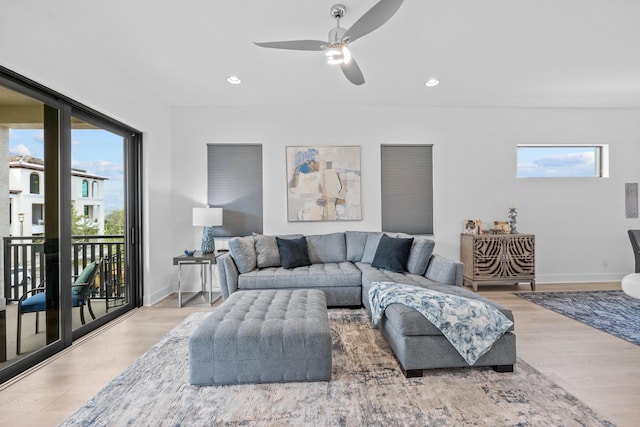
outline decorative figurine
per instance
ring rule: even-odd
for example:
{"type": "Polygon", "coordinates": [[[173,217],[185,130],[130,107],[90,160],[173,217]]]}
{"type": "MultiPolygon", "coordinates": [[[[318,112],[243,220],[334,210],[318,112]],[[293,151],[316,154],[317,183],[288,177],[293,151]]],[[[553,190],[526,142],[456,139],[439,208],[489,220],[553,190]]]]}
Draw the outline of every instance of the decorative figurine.
{"type": "Polygon", "coordinates": [[[508,217],[509,218],[510,232],[512,234],[518,234],[517,227],[516,229],[517,219],[517,210],[514,204],[511,204],[509,208],[508,217]]]}
{"type": "Polygon", "coordinates": [[[194,255],[196,251],[197,250],[190,250],[192,251],[185,249],[184,252],[186,256],[190,257],[194,255]]]}

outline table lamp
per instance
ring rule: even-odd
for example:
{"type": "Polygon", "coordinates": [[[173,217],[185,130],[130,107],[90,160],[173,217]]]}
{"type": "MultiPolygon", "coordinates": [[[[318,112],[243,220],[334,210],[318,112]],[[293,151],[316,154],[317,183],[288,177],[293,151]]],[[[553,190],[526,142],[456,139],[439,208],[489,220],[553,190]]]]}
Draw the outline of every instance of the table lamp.
{"type": "Polygon", "coordinates": [[[203,254],[213,253],[215,251],[214,236],[214,226],[219,226],[223,225],[223,208],[208,208],[193,208],[193,226],[203,226],[203,230],[201,248],[203,254]]]}

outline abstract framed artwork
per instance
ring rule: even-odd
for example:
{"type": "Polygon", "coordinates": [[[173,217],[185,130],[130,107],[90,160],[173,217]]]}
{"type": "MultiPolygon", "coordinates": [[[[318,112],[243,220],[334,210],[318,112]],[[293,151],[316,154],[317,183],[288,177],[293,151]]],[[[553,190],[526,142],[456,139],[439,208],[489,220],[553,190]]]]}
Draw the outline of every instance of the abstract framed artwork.
{"type": "Polygon", "coordinates": [[[362,219],[361,193],[361,167],[360,146],[286,146],[287,185],[287,213],[289,222],[320,221],[356,221],[362,219]]]}

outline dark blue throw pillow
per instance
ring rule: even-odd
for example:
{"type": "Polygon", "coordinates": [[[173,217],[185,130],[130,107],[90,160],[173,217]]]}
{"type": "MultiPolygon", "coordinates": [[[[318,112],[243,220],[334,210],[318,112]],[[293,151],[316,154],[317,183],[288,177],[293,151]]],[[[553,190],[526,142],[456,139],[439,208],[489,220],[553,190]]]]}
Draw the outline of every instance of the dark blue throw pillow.
{"type": "Polygon", "coordinates": [[[374,258],[371,264],[374,267],[395,272],[404,272],[414,238],[392,238],[384,234],[383,234],[378,245],[374,258]]]}
{"type": "Polygon", "coordinates": [[[296,239],[283,239],[276,237],[277,244],[281,262],[283,268],[288,269],[292,269],[298,267],[311,265],[306,238],[304,236],[296,239]]]}

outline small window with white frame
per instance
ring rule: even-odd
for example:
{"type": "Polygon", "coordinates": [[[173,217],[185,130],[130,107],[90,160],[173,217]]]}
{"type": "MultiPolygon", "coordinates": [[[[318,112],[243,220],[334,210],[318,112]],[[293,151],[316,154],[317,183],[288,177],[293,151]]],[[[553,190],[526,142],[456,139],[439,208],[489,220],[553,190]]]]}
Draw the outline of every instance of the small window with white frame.
{"type": "Polygon", "coordinates": [[[517,178],[550,178],[583,177],[607,178],[609,174],[608,144],[586,144],[582,145],[562,144],[523,144],[517,146],[517,178]]]}

